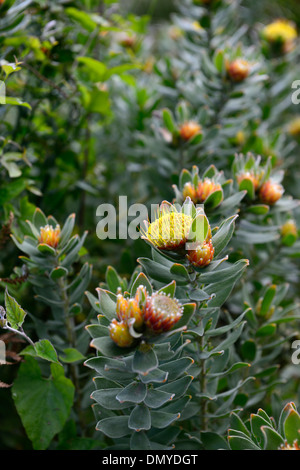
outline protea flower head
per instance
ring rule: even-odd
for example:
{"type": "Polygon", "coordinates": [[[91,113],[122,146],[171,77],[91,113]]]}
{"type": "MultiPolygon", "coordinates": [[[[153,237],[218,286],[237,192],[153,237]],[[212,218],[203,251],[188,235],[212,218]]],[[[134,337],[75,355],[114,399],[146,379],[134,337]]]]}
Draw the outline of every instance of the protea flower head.
{"type": "Polygon", "coordinates": [[[179,131],[180,136],[184,141],[188,141],[189,140],[198,134],[201,133],[202,129],[201,125],[194,121],[187,121],[180,126],[179,131]]]}
{"type": "Polygon", "coordinates": [[[236,82],[240,82],[246,79],[248,76],[250,72],[251,67],[248,61],[245,60],[240,58],[237,58],[228,64],[227,69],[228,76],[234,81],[236,82]]]}
{"type": "Polygon", "coordinates": [[[51,247],[56,248],[58,245],[60,239],[60,235],[61,231],[59,224],[58,226],[57,224],[55,228],[51,225],[47,225],[45,226],[40,228],[40,235],[38,239],[39,243],[41,244],[45,244],[51,247]]]}
{"type": "Polygon", "coordinates": [[[280,199],[284,192],[284,190],[283,186],[279,183],[274,182],[271,180],[267,180],[267,181],[263,183],[261,187],[259,192],[259,196],[262,202],[269,205],[273,205],[274,204],[280,199]]]}
{"type": "Polygon", "coordinates": [[[149,330],[155,333],[160,333],[169,331],[180,319],[182,316],[183,311],[183,307],[176,298],[173,298],[163,292],[154,292],[151,296],[147,298],[146,306],[144,316],[145,323],[149,330]]]}
{"type": "Polygon", "coordinates": [[[142,238],[149,241],[153,245],[159,249],[170,251],[178,250],[183,247],[187,241],[189,232],[193,221],[193,217],[183,212],[178,211],[176,207],[170,204],[162,203],[156,219],[150,224],[147,223],[147,229],[142,231],[142,238]]]}
{"type": "Polygon", "coordinates": [[[111,339],[120,347],[129,347],[133,344],[134,340],[130,333],[129,328],[126,322],[122,321],[119,322],[115,319],[113,319],[109,326],[109,331],[111,339]]]}

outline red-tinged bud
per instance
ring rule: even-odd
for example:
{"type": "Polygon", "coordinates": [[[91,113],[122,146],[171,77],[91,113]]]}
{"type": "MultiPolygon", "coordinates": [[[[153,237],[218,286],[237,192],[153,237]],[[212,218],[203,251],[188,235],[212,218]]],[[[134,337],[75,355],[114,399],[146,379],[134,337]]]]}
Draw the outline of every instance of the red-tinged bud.
{"type": "Polygon", "coordinates": [[[135,35],[131,35],[126,33],[121,33],[120,36],[119,41],[120,45],[126,48],[134,48],[137,42],[137,39],[135,35]]]}
{"type": "Polygon", "coordinates": [[[113,319],[109,327],[109,331],[111,339],[120,347],[129,347],[133,344],[134,340],[129,331],[127,324],[123,321],[119,322],[115,319],[113,319]]]}
{"type": "Polygon", "coordinates": [[[183,310],[182,306],[177,299],[172,298],[164,293],[160,293],[156,292],[150,297],[148,297],[146,305],[144,317],[146,326],[154,333],[160,333],[168,331],[179,321],[182,316],[183,310]]]}
{"type": "Polygon", "coordinates": [[[194,266],[199,267],[205,267],[209,265],[213,258],[214,254],[214,247],[213,247],[211,238],[208,238],[207,240],[200,244],[200,242],[195,248],[188,251],[187,258],[194,266]]]}
{"type": "Polygon", "coordinates": [[[230,63],[229,64],[227,68],[227,72],[229,76],[232,80],[236,82],[240,82],[244,80],[248,77],[250,70],[250,64],[246,60],[238,58],[230,63]]]}
{"type": "Polygon", "coordinates": [[[271,205],[275,204],[282,196],[284,192],[284,189],[282,185],[278,183],[268,180],[261,186],[259,194],[261,201],[266,204],[271,205]]]}
{"type": "Polygon", "coordinates": [[[196,122],[192,121],[188,121],[181,125],[181,126],[179,130],[180,136],[184,141],[188,141],[189,140],[198,134],[202,133],[202,127],[196,122]]]}
{"type": "Polygon", "coordinates": [[[39,243],[48,245],[49,246],[55,248],[57,247],[60,239],[60,235],[61,231],[60,227],[58,224],[54,229],[54,227],[50,225],[46,225],[45,227],[41,227],[40,230],[39,243]]]}

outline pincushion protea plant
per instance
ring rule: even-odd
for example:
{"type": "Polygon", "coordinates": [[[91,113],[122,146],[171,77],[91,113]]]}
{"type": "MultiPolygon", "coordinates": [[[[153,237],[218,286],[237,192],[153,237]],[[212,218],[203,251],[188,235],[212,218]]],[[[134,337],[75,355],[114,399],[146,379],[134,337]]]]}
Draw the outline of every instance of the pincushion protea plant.
{"type": "Polygon", "coordinates": [[[139,340],[145,339],[150,336],[171,330],[181,318],[184,313],[184,307],[174,296],[175,289],[170,289],[165,292],[162,288],[160,291],[152,292],[149,294],[145,286],[141,284],[137,287],[135,295],[133,298],[129,296],[125,297],[119,291],[116,297],[116,317],[110,322],[109,329],[110,338],[120,347],[130,347],[139,340]]]}
{"type": "Polygon", "coordinates": [[[86,366],[95,370],[95,390],[90,397],[96,402],[93,407],[97,421],[96,429],[117,442],[121,437],[127,449],[170,449],[181,425],[176,423],[181,417],[183,411],[191,400],[191,396],[187,391],[194,377],[186,372],[193,364],[193,359],[183,352],[190,342],[182,338],[182,333],[195,310],[196,303],[180,304],[175,296],[176,285],[174,281],[154,292],[151,283],[143,272],[134,273],[129,283],[120,279],[116,272],[109,268],[109,274],[113,272],[114,276],[107,275],[107,287],[114,291],[98,288],[98,299],[89,292],[86,293],[92,307],[98,314],[98,324],[93,323],[85,327],[92,337],[91,344],[97,351],[97,355],[85,361],[86,366]],[[121,340],[128,341],[127,335],[120,331],[117,344],[112,340],[111,331],[118,322],[113,318],[117,315],[127,316],[127,305],[120,296],[121,295],[128,301],[136,298],[138,292],[142,294],[144,327],[138,335],[130,326],[129,331],[135,335],[131,348],[128,344],[121,344],[121,340]],[[180,327],[171,328],[180,323],[180,327]],[[167,438],[164,431],[170,434],[167,438]]]}

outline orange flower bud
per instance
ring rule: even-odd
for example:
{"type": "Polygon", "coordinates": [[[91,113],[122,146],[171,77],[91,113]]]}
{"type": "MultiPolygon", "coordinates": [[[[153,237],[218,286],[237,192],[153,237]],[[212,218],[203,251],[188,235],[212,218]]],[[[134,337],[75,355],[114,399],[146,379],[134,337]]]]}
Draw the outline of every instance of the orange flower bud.
{"type": "Polygon", "coordinates": [[[205,178],[204,181],[199,181],[197,191],[197,201],[200,203],[205,201],[211,193],[217,190],[221,190],[222,189],[220,184],[213,181],[209,178],[205,178]]]}
{"type": "Polygon", "coordinates": [[[45,244],[54,248],[56,248],[58,245],[60,237],[61,230],[59,225],[57,225],[54,229],[54,227],[50,225],[46,225],[45,227],[41,227],[40,230],[40,235],[38,239],[40,244],[45,244]]]}
{"type": "Polygon", "coordinates": [[[259,194],[261,201],[266,204],[272,205],[274,204],[280,199],[284,192],[284,189],[281,184],[268,180],[261,186],[259,194]]]}
{"type": "Polygon", "coordinates": [[[233,61],[228,65],[227,72],[229,76],[232,80],[236,82],[240,82],[247,78],[249,74],[250,70],[250,64],[245,60],[238,58],[233,61]]]}
{"type": "Polygon", "coordinates": [[[214,254],[214,249],[211,238],[207,238],[203,243],[199,243],[194,249],[189,250],[188,254],[187,255],[187,259],[196,267],[205,267],[209,265],[213,258],[214,254]]]}
{"type": "Polygon", "coordinates": [[[114,318],[110,324],[109,329],[111,339],[119,346],[122,347],[129,347],[133,344],[134,340],[134,339],[130,334],[129,329],[126,323],[122,321],[120,322],[119,322],[115,319],[114,318]]]}
{"type": "Polygon", "coordinates": [[[180,134],[180,136],[184,141],[188,141],[189,140],[198,134],[202,132],[202,127],[196,122],[192,121],[188,121],[181,125],[181,126],[179,130],[180,134]]]}
{"type": "Polygon", "coordinates": [[[182,194],[184,200],[188,197],[190,197],[191,201],[194,203],[198,202],[197,201],[197,195],[196,190],[193,184],[189,182],[188,182],[184,185],[183,189],[182,194]]]}
{"type": "Polygon", "coordinates": [[[132,318],[136,319],[135,320],[134,327],[139,328],[144,324],[143,315],[143,311],[140,307],[139,295],[136,293],[136,298],[132,299],[125,299],[122,294],[117,294],[117,300],[116,313],[119,320],[126,323],[132,318]]]}
{"type": "Polygon", "coordinates": [[[244,180],[246,179],[252,181],[255,191],[258,189],[260,182],[260,178],[252,172],[248,171],[247,172],[239,174],[237,177],[237,180],[239,184],[244,180]]]}
{"type": "Polygon", "coordinates": [[[116,313],[118,318],[120,321],[125,320],[126,320],[127,316],[128,306],[128,300],[124,298],[122,294],[118,294],[117,297],[116,313]]]}
{"type": "Polygon", "coordinates": [[[294,220],[290,219],[282,225],[281,230],[281,235],[284,237],[290,235],[297,237],[298,232],[297,227],[297,226],[294,220]]]}

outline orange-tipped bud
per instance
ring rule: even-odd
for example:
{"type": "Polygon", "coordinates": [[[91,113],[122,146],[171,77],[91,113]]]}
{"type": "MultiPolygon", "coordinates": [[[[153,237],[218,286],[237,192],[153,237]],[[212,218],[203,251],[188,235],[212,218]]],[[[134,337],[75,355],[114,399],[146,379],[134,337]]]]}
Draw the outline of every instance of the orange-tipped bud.
{"type": "Polygon", "coordinates": [[[197,201],[200,203],[205,201],[211,193],[217,190],[221,190],[222,189],[220,184],[215,182],[209,178],[205,178],[204,181],[199,181],[197,190],[196,195],[197,193],[197,201]]]}
{"type": "Polygon", "coordinates": [[[122,294],[118,294],[117,297],[116,313],[119,320],[121,321],[126,319],[127,317],[128,304],[128,300],[125,298],[124,298],[122,294]]]}
{"type": "Polygon", "coordinates": [[[227,72],[229,76],[232,80],[236,82],[240,82],[244,80],[248,77],[250,70],[250,64],[246,60],[238,58],[233,61],[228,65],[227,72]]]}
{"type": "Polygon", "coordinates": [[[41,227],[40,230],[40,235],[38,239],[39,243],[45,244],[51,247],[56,248],[58,245],[60,239],[60,235],[61,231],[60,227],[58,224],[54,229],[54,227],[50,225],[46,225],[45,227],[41,227]]]}
{"type": "Polygon", "coordinates": [[[258,189],[260,182],[260,178],[252,172],[248,171],[242,173],[237,176],[237,181],[239,184],[244,180],[249,180],[253,183],[255,191],[258,189]]]}
{"type": "Polygon", "coordinates": [[[139,328],[143,325],[144,321],[143,317],[143,313],[139,306],[139,303],[134,299],[130,299],[128,303],[127,318],[128,320],[132,318],[136,319],[135,320],[134,326],[135,328],[139,328]]]}
{"type": "Polygon", "coordinates": [[[159,333],[169,331],[180,319],[182,317],[183,309],[182,305],[175,299],[163,293],[156,292],[152,296],[147,299],[144,317],[146,326],[154,333],[159,333]]]}
{"type": "Polygon", "coordinates": [[[200,243],[193,249],[189,250],[188,254],[187,255],[188,260],[195,266],[198,267],[205,267],[209,265],[213,258],[214,254],[214,249],[211,238],[209,238],[201,244],[200,243]]]}
{"type": "Polygon", "coordinates": [[[195,188],[193,184],[189,182],[187,182],[184,186],[182,191],[182,195],[184,200],[188,197],[190,197],[190,198],[193,203],[197,203],[197,193],[195,188]]]}
{"type": "Polygon", "coordinates": [[[110,324],[109,329],[111,339],[120,347],[129,347],[133,344],[134,340],[129,331],[127,324],[123,321],[119,322],[115,319],[114,318],[110,324]]]}
{"type": "MultiPolygon", "coordinates": [[[[142,300],[140,303],[140,298],[141,292],[137,293],[135,299],[125,299],[122,294],[117,294],[117,300],[116,313],[119,320],[126,323],[132,318],[136,319],[135,320],[134,327],[139,329],[143,324],[144,321],[143,318],[142,300]]],[[[145,304],[145,299],[144,302],[145,304]]]]}
{"type": "Polygon", "coordinates": [[[261,201],[266,204],[271,205],[275,204],[281,197],[284,193],[284,189],[281,184],[268,180],[261,186],[259,194],[261,201]]]}
{"type": "Polygon", "coordinates": [[[198,134],[200,134],[202,130],[202,127],[196,122],[192,121],[188,121],[181,125],[181,126],[179,130],[180,136],[184,141],[188,141],[189,140],[198,134]]]}
{"type": "Polygon", "coordinates": [[[281,230],[281,235],[284,237],[290,235],[297,237],[298,232],[297,227],[297,226],[294,220],[290,219],[282,225],[281,230]]]}

